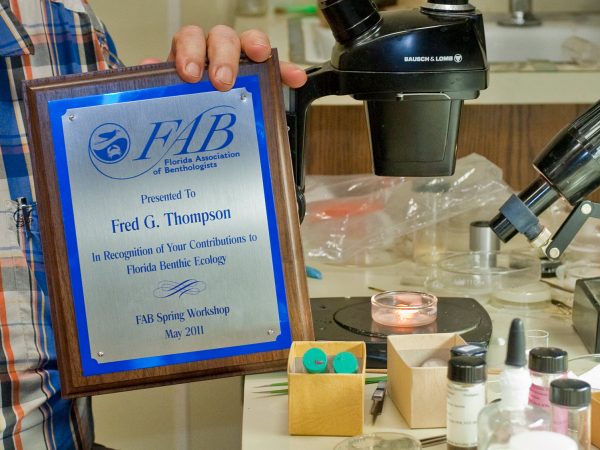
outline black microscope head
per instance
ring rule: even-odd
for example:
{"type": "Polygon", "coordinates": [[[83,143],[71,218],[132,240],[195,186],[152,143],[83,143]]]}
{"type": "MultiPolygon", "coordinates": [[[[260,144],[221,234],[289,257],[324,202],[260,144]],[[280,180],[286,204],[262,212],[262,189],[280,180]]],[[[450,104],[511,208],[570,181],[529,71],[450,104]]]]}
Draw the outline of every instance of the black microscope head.
{"type": "Polygon", "coordinates": [[[434,176],[451,175],[454,171],[460,112],[463,100],[476,98],[481,90],[487,87],[487,65],[482,17],[467,0],[432,0],[419,9],[378,12],[372,0],[320,0],[320,7],[333,32],[337,42],[332,51],[330,66],[335,75],[324,82],[332,84],[331,89],[338,95],[348,94],[359,100],[365,100],[375,173],[379,175],[400,176],[434,176]]]}

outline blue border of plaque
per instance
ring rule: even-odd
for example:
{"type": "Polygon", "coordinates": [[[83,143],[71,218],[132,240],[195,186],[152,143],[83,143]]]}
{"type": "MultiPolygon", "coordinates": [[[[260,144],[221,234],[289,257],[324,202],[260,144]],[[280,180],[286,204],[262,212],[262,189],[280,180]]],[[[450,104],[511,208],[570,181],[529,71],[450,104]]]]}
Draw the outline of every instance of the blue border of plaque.
{"type": "Polygon", "coordinates": [[[102,363],[92,357],[85,303],[85,293],[83,288],[81,267],[79,259],[77,230],[75,224],[71,186],[67,161],[67,152],[62,120],[67,111],[85,107],[104,105],[214,91],[212,85],[207,81],[191,84],[184,83],[170,86],[55,100],[48,103],[49,115],[54,145],[56,169],[60,195],[73,297],[82,366],[84,376],[99,375],[122,371],[148,368],[263,352],[288,349],[292,342],[285,288],[272,185],[270,174],[262,104],[258,75],[238,76],[234,88],[245,88],[252,96],[264,196],[267,214],[267,220],[279,321],[281,332],[277,338],[251,344],[147,357],[102,363]]]}

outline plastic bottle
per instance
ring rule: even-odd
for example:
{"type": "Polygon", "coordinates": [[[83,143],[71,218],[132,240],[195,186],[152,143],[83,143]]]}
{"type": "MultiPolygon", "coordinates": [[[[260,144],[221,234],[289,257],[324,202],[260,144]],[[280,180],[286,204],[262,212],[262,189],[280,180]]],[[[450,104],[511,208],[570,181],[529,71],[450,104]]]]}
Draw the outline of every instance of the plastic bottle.
{"type": "Polygon", "coordinates": [[[580,450],[590,450],[591,446],[591,387],[587,382],[576,379],[560,379],[552,381],[550,388],[550,395],[552,422],[552,430],[569,436],[577,442],[580,450]]]}
{"type": "Polygon", "coordinates": [[[481,357],[469,356],[452,357],[448,363],[447,416],[447,450],[477,450],[477,420],[479,412],[486,406],[486,389],[485,382],[487,377],[485,360],[481,357]]]}
{"type": "Polygon", "coordinates": [[[507,345],[508,349],[504,369],[500,376],[501,397],[500,401],[488,405],[480,412],[478,420],[478,450],[492,450],[509,449],[509,441],[514,435],[528,431],[548,431],[550,427],[550,415],[546,410],[528,404],[529,393],[531,382],[525,352],[525,336],[523,323],[521,319],[514,319],[511,324],[507,345]]]}
{"type": "Polygon", "coordinates": [[[532,381],[529,396],[529,404],[550,410],[550,383],[554,380],[567,377],[568,363],[567,352],[561,349],[552,347],[538,347],[532,349],[529,354],[529,368],[532,381]]]}

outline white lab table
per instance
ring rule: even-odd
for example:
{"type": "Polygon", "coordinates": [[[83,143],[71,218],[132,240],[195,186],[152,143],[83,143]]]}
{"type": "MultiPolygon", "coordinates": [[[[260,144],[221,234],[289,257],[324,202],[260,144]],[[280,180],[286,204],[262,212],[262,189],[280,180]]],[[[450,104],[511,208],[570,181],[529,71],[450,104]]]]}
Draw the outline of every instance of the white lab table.
{"type": "MultiPolygon", "coordinates": [[[[268,384],[288,380],[284,372],[245,376],[244,392],[242,443],[242,450],[286,449],[295,450],[308,450],[331,449],[345,437],[289,436],[288,431],[287,395],[271,396],[259,393],[267,389],[260,387],[268,384]]],[[[309,279],[309,289],[311,297],[362,296],[370,296],[374,293],[369,286],[390,290],[401,288],[399,284],[404,266],[401,264],[376,268],[350,268],[312,264],[323,272],[323,280],[309,279]]],[[[505,340],[511,320],[515,317],[521,317],[528,329],[543,329],[549,332],[549,345],[565,349],[571,357],[588,353],[571,325],[570,318],[564,315],[545,314],[541,317],[531,313],[518,313],[508,311],[503,313],[494,312],[491,316],[494,328],[488,353],[488,367],[493,368],[500,368],[506,352],[505,340]]],[[[366,385],[364,401],[365,415],[364,433],[379,431],[391,431],[408,433],[419,439],[444,434],[446,429],[432,429],[410,430],[389,397],[385,400],[383,412],[372,427],[370,414],[371,396],[376,385],[366,385]]],[[[434,450],[447,448],[444,443],[430,448],[434,450]]]]}

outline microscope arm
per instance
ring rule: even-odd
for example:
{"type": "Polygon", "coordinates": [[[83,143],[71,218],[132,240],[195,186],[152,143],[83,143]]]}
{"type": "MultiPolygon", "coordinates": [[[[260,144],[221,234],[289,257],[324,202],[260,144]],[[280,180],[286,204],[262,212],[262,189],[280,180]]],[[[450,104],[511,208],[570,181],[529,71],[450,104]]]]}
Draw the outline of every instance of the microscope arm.
{"type": "Polygon", "coordinates": [[[589,217],[600,219],[600,204],[585,200],[578,204],[563,223],[543,251],[549,259],[555,260],[559,258],[576,235],[583,226],[589,217]]]}
{"type": "Polygon", "coordinates": [[[305,187],[304,180],[305,140],[309,107],[312,102],[318,98],[330,95],[339,95],[338,80],[337,75],[329,63],[318,66],[314,66],[306,70],[308,77],[307,82],[301,88],[290,91],[290,105],[289,110],[286,114],[294,177],[296,185],[296,193],[300,220],[304,218],[306,206],[304,194],[305,187]]]}

